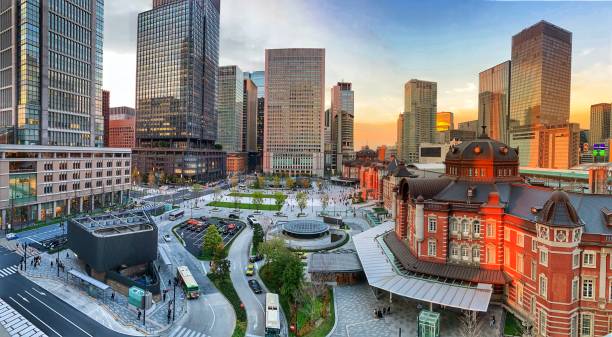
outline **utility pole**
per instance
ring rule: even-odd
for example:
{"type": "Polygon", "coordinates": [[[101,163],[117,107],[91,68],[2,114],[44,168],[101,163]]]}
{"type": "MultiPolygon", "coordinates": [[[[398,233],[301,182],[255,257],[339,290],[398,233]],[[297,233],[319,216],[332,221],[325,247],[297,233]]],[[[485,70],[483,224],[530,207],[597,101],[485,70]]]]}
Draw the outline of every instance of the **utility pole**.
{"type": "Polygon", "coordinates": [[[27,271],[27,243],[23,243],[22,245],[24,249],[24,271],[27,271]]]}
{"type": "Polygon", "coordinates": [[[173,300],[172,304],[173,304],[172,317],[173,323],[175,319],[175,315],[176,309],[175,310],[176,297],[176,290],[177,280],[175,276],[173,284],[173,300]]]}
{"type": "Polygon", "coordinates": [[[146,326],[146,304],[147,288],[147,280],[146,273],[144,278],[145,286],[143,300],[143,326],[147,327],[146,326]]]}

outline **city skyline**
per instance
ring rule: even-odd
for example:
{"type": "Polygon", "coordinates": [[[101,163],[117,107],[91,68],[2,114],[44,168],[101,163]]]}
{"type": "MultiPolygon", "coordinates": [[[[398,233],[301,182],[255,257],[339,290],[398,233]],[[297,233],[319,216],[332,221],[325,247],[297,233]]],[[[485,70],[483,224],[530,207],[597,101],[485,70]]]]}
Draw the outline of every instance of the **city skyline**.
{"type": "MultiPolygon", "coordinates": [[[[555,7],[540,3],[488,2],[472,1],[458,4],[440,1],[429,4],[402,3],[393,1],[374,7],[363,1],[357,1],[354,7],[346,11],[335,10],[336,4],[319,1],[280,3],[224,1],[221,8],[220,64],[236,64],[246,71],[262,70],[265,48],[306,47],[327,48],[327,57],[325,86],[327,90],[340,80],[352,81],[357,97],[355,104],[355,149],[367,144],[371,146],[395,143],[395,121],[403,106],[402,87],[412,77],[439,83],[438,110],[455,112],[455,123],[478,118],[478,73],[510,58],[511,39],[513,35],[541,20],[546,20],[573,32],[571,121],[580,123],[582,128],[588,128],[590,105],[612,101],[612,84],[605,82],[612,73],[612,53],[608,31],[595,23],[612,15],[612,6],[605,3],[558,3],[555,7]],[[264,23],[282,11],[285,18],[276,24],[287,29],[275,29],[264,23]],[[329,20],[328,13],[341,13],[346,19],[329,20]],[[294,25],[300,25],[300,31],[289,29],[294,25]],[[442,27],[435,22],[447,22],[442,27]],[[337,26],[350,21],[351,25],[337,26]],[[513,20],[502,20],[507,15],[513,20]],[[291,30],[292,34],[278,33],[291,30]],[[349,16],[359,18],[347,20],[349,16]]],[[[151,8],[151,0],[138,0],[125,4],[112,0],[106,2],[107,12],[104,89],[119,92],[111,96],[111,106],[122,105],[133,106],[134,83],[125,80],[126,74],[135,72],[135,13],[151,8]]],[[[326,108],[330,106],[330,98],[326,90],[326,108]]]]}

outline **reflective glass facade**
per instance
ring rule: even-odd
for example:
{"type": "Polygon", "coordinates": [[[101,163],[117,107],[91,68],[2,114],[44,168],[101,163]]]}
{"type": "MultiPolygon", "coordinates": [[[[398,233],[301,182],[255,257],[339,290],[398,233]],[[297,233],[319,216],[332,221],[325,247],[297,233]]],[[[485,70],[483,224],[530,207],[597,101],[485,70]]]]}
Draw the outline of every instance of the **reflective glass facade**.
{"type": "Polygon", "coordinates": [[[548,125],[567,124],[569,120],[570,102],[571,68],[572,33],[568,31],[544,21],[542,21],[512,36],[511,79],[510,106],[510,128],[539,124],[548,125]]]}
{"type": "Polygon", "coordinates": [[[405,83],[405,102],[403,124],[402,138],[398,140],[398,146],[401,152],[398,151],[399,158],[405,160],[409,163],[418,162],[418,149],[420,143],[433,143],[436,126],[437,98],[437,83],[413,79],[405,83]]]}
{"type": "Polygon", "coordinates": [[[217,109],[216,86],[218,68],[219,14],[218,6],[211,1],[181,0],[177,1],[158,1],[152,10],[140,13],[138,17],[137,73],[136,86],[137,140],[140,147],[166,147],[183,148],[212,146],[216,138],[217,109]]]}
{"type": "Polygon", "coordinates": [[[479,120],[479,130],[482,125],[487,125],[487,133],[491,138],[502,142],[508,144],[509,140],[508,135],[509,114],[510,100],[510,88],[511,62],[507,61],[479,73],[479,108],[478,112],[479,120]]]}
{"type": "Polygon", "coordinates": [[[102,146],[103,126],[101,106],[103,28],[104,0],[50,0],[44,8],[37,0],[24,0],[15,2],[3,1],[0,9],[0,143],[7,143],[71,146],[102,146]],[[16,37],[13,45],[11,42],[11,33],[16,37]]]}

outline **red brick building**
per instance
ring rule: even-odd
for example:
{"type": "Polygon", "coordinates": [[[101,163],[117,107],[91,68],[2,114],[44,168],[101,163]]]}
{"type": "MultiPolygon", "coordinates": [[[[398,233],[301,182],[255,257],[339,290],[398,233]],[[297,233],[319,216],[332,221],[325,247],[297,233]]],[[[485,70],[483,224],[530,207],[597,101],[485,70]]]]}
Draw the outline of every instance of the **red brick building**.
{"type": "Polygon", "coordinates": [[[247,152],[239,152],[237,153],[227,153],[226,168],[227,175],[230,176],[234,175],[238,175],[246,173],[247,167],[247,152]]]}
{"type": "Polygon", "coordinates": [[[131,148],[135,148],[135,119],[134,117],[123,119],[113,119],[113,115],[108,122],[109,125],[108,130],[109,131],[104,133],[108,135],[108,147],[131,148]]]}
{"type": "Polygon", "coordinates": [[[446,156],[446,174],[438,178],[417,178],[395,177],[397,181],[388,193],[392,193],[395,221],[395,229],[384,237],[384,242],[402,267],[416,277],[434,277],[450,284],[491,285],[492,292],[491,301],[499,303],[532,326],[533,336],[560,337],[595,337],[607,335],[612,329],[612,196],[606,195],[568,193],[526,184],[518,174],[518,151],[483,135],[476,140],[465,142],[452,148],[446,156]]]}

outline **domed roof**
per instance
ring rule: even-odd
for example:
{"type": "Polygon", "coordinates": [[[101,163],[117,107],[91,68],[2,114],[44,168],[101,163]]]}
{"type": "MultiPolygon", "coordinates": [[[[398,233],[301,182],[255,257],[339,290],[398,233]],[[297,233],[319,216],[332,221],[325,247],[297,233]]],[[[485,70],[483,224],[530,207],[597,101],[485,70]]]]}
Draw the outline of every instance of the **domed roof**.
{"type": "Polygon", "coordinates": [[[553,192],[550,197],[544,205],[539,215],[538,220],[540,223],[554,226],[573,227],[582,225],[575,209],[571,203],[568,194],[562,190],[558,190],[553,192]]]}
{"type": "Polygon", "coordinates": [[[483,160],[492,160],[496,162],[518,162],[518,151],[501,142],[491,139],[485,135],[481,135],[480,137],[474,140],[461,143],[461,144],[451,147],[446,156],[446,161],[483,160]]]}
{"type": "Polygon", "coordinates": [[[367,146],[364,146],[366,147],[356,153],[356,157],[359,158],[376,158],[377,155],[375,151],[371,149],[367,146]]]}

